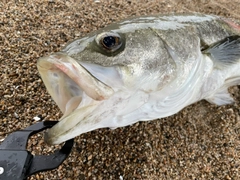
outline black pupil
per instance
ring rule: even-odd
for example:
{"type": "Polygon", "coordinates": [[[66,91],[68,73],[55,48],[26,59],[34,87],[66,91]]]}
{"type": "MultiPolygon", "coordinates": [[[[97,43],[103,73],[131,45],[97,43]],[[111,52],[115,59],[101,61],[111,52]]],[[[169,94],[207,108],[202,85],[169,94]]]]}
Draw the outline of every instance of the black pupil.
{"type": "Polygon", "coordinates": [[[103,43],[105,47],[110,48],[114,47],[116,45],[116,41],[115,37],[111,36],[108,36],[103,38],[103,43]]]}

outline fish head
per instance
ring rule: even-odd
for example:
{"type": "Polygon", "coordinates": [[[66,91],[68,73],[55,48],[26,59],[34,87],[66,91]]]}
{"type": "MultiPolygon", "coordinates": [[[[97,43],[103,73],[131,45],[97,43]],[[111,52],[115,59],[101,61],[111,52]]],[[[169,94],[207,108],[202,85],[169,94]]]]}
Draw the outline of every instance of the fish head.
{"type": "Polygon", "coordinates": [[[164,44],[155,32],[147,27],[141,26],[141,28],[136,26],[142,23],[131,23],[123,22],[119,24],[114,24],[69,43],[65,47],[61,52],[56,53],[40,58],[37,64],[38,70],[47,89],[53,99],[63,113],[59,123],[47,131],[45,140],[50,144],[58,144],[86,132],[105,127],[115,128],[125,126],[135,122],[137,118],[123,120],[124,115],[134,112],[131,117],[137,117],[138,110],[142,105],[146,103],[150,93],[159,90],[174,77],[175,63],[171,58],[164,44]]]}

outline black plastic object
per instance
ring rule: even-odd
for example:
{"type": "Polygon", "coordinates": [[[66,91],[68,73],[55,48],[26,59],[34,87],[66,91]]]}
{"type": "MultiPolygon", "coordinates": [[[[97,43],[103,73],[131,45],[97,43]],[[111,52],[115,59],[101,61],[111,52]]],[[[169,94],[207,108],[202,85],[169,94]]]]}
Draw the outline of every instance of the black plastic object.
{"type": "Polygon", "coordinates": [[[27,142],[30,136],[44,130],[45,129],[50,128],[59,121],[43,121],[30,126],[22,130],[16,131],[8,135],[5,139],[0,145],[0,180],[25,180],[29,176],[35,173],[43,171],[51,170],[56,168],[67,158],[70,153],[74,143],[73,139],[66,141],[60,150],[55,151],[52,155],[33,155],[28,151],[26,150],[27,142]]]}

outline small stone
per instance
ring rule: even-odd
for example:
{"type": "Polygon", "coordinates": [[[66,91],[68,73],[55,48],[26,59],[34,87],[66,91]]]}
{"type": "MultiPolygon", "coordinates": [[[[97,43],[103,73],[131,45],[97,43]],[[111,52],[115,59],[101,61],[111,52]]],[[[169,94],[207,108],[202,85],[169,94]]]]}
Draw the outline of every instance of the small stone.
{"type": "Polygon", "coordinates": [[[36,121],[42,120],[41,119],[41,118],[37,116],[36,115],[33,119],[36,121]]]}

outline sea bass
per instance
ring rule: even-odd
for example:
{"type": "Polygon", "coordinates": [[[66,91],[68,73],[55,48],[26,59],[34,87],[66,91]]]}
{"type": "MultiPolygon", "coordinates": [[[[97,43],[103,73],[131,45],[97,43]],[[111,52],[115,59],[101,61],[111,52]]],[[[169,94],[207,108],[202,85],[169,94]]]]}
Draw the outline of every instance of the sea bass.
{"type": "Polygon", "coordinates": [[[222,105],[235,102],[228,92],[228,86],[240,84],[240,26],[229,20],[216,16],[197,14],[173,14],[169,15],[138,17],[121,21],[89,34],[66,45],[62,51],[40,58],[37,63],[38,70],[47,89],[53,99],[63,113],[63,116],[55,126],[48,130],[44,140],[50,144],[58,144],[86,132],[105,127],[114,128],[126,126],[137,122],[157,119],[173,115],[189,105],[203,99],[218,105],[222,105]]]}

